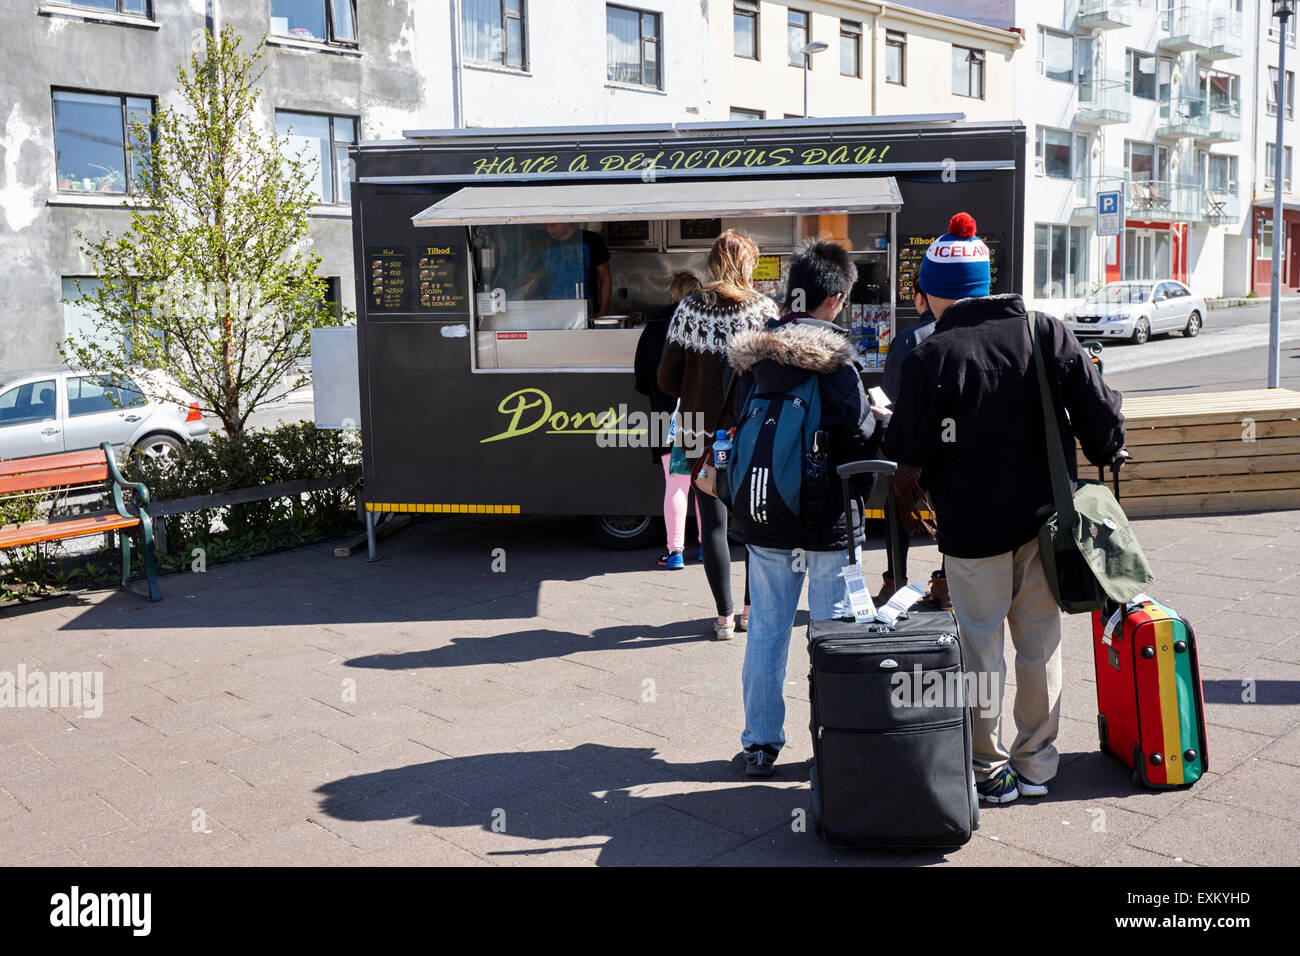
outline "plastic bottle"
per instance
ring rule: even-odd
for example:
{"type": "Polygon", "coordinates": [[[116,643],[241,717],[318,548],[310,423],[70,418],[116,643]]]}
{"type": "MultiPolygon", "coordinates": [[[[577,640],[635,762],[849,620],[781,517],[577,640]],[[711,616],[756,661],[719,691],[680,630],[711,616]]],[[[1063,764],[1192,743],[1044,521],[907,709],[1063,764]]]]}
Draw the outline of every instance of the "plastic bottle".
{"type": "Polygon", "coordinates": [[[728,430],[718,430],[713,446],[713,453],[715,466],[720,472],[727,469],[732,448],[732,444],[728,430]]]}

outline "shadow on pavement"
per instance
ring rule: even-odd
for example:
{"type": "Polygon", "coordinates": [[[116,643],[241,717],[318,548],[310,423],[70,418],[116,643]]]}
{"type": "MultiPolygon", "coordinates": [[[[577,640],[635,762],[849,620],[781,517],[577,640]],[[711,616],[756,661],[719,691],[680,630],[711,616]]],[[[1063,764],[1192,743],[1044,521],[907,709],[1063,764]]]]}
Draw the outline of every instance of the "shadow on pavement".
{"type": "MultiPolygon", "coordinates": [[[[677,764],[659,758],[652,748],[617,747],[588,743],[569,750],[505,752],[446,759],[342,778],[319,786],[322,812],[336,820],[366,823],[413,818],[413,824],[443,829],[472,828],[453,842],[468,844],[485,859],[520,857],[561,860],[567,851],[599,849],[596,865],[686,865],[709,862],[759,837],[763,842],[751,864],[851,862],[892,866],[906,858],[915,863],[941,862],[939,854],[832,852],[810,828],[796,832],[790,821],[807,807],[808,789],[744,783],[738,758],[677,764]],[[516,841],[568,841],[562,845],[531,848],[516,841]],[[661,784],[655,796],[634,796],[633,789],[661,784]],[[668,793],[674,783],[707,785],[668,793]],[[490,848],[495,839],[501,840],[501,849],[490,848]]],[[[808,778],[802,762],[787,766],[777,783],[808,778]]]]}
{"type": "Polygon", "coordinates": [[[1248,704],[1293,705],[1300,704],[1300,681],[1278,680],[1220,680],[1203,680],[1203,695],[1205,704],[1248,704]]]}

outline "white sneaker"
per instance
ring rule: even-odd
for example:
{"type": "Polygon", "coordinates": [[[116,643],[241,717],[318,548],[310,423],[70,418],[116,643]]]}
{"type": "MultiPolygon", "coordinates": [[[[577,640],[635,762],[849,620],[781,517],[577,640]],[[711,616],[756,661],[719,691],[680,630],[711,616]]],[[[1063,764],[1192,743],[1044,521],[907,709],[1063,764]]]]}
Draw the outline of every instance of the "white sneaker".
{"type": "Polygon", "coordinates": [[[1019,795],[1027,797],[1035,797],[1047,795],[1049,791],[1046,785],[1032,782],[1017,773],[1016,776],[1016,785],[1019,795]]]}

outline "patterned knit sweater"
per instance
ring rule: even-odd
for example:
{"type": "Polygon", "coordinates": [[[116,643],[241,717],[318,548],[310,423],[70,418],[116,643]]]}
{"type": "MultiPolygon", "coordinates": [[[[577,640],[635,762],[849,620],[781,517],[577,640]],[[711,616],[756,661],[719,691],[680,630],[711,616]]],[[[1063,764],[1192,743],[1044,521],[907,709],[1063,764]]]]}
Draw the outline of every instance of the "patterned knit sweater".
{"type": "Polygon", "coordinates": [[[700,414],[703,426],[710,433],[718,427],[728,427],[732,422],[723,419],[723,395],[728,346],[733,335],[742,331],[761,328],[767,320],[778,318],[776,304],[765,295],[755,292],[743,303],[705,291],[693,293],[680,302],[670,324],[658,374],[659,387],[669,395],[680,396],[682,413],[700,414]]]}

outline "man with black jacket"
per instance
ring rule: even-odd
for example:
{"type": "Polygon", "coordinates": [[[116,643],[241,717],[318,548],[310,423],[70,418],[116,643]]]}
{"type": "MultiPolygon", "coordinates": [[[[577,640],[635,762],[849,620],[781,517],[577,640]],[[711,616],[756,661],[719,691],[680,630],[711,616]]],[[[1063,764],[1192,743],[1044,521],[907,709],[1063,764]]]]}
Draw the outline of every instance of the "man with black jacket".
{"type": "MultiPolygon", "coordinates": [[[[993,700],[974,702],[974,770],[981,799],[1003,804],[1022,796],[1041,796],[1057,770],[1061,680],[1060,615],[1044,573],[1037,540],[1038,529],[1054,508],[1043,421],[1025,307],[1019,295],[990,296],[988,247],[975,236],[975,220],[961,212],[925,254],[919,281],[938,320],[935,330],[906,360],[883,450],[884,456],[922,469],[938,527],[938,541],[959,626],[967,670],[980,678],[975,686],[992,689],[993,700]],[[1005,681],[1004,622],[1009,623],[1016,658],[1015,739],[1007,749],[1000,736],[1001,698],[1005,681]]],[[[1071,480],[1076,478],[1075,436],[1093,465],[1121,464],[1127,456],[1120,394],[1107,387],[1071,332],[1051,317],[1034,313],[1071,480]]]]}
{"type": "MultiPolygon", "coordinates": [[[[854,349],[846,333],[831,323],[846,302],[856,279],[856,268],[842,246],[814,238],[797,248],[788,271],[786,304],[781,318],[768,321],[763,328],[735,334],[727,356],[737,379],[732,387],[732,411],[740,422],[752,386],[772,395],[788,393],[816,374],[821,408],[820,427],[829,437],[825,499],[816,521],[795,532],[750,520],[738,510],[732,513],[732,536],[748,547],[751,608],[742,677],[745,721],[742,737],[747,775],[771,777],[775,760],[784,743],[784,687],[789,641],[806,573],[811,617],[816,621],[852,614],[841,569],[847,562],[847,533],[841,484],[835,470],[840,463],[871,458],[875,422],[854,361],[854,349]]],[[[854,533],[860,546],[863,540],[860,507],[854,502],[854,533]]]]}

